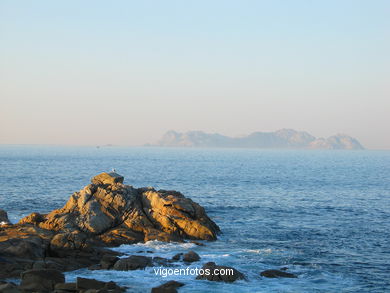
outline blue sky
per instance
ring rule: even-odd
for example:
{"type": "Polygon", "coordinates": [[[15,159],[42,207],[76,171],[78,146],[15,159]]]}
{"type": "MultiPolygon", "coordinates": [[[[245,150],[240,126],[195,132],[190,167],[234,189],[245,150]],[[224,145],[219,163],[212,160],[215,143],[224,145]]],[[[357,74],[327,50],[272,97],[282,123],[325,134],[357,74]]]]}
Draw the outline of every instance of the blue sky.
{"type": "Polygon", "coordinates": [[[325,137],[338,133],[346,133],[356,137],[366,146],[372,148],[390,148],[389,53],[390,1],[17,1],[0,1],[0,143],[77,144],[106,144],[137,145],[156,140],[167,130],[201,130],[235,136],[257,131],[271,131],[281,128],[292,128],[309,131],[312,135],[325,137]]]}

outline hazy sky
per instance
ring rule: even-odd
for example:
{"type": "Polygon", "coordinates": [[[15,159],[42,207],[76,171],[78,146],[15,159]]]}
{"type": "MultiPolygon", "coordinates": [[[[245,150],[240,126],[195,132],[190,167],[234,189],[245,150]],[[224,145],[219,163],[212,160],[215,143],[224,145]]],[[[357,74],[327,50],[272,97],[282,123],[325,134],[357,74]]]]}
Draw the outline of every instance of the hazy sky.
{"type": "Polygon", "coordinates": [[[390,1],[364,0],[308,1],[241,1],[184,1],[34,1],[0,0],[0,143],[67,144],[89,145],[106,144],[136,145],[155,141],[167,130],[201,130],[235,136],[257,131],[272,131],[282,128],[305,130],[316,136],[326,137],[338,133],[346,133],[359,139],[367,148],[390,148],[390,1]]]}

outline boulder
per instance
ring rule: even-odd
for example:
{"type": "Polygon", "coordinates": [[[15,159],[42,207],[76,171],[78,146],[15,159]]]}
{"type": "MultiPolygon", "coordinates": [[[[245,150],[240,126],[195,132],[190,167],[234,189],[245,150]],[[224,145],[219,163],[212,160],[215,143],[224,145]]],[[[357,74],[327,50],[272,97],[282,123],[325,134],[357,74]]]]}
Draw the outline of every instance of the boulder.
{"type": "Polygon", "coordinates": [[[177,292],[177,288],[184,286],[186,284],[179,282],[175,281],[171,280],[173,281],[169,281],[157,287],[152,288],[151,292],[154,293],[175,293],[177,292]]]}
{"type": "Polygon", "coordinates": [[[10,223],[10,221],[9,221],[7,212],[4,210],[0,209],[0,226],[5,225],[11,224],[10,223]]]}
{"type": "Polygon", "coordinates": [[[145,269],[145,267],[152,266],[152,258],[150,257],[133,255],[131,256],[126,258],[122,258],[120,259],[114,264],[113,269],[116,270],[124,271],[141,269],[145,269]]]}
{"type": "Polygon", "coordinates": [[[78,290],[95,289],[101,289],[105,288],[106,283],[105,282],[94,279],[90,279],[86,278],[77,277],[76,287],[78,290]]]}
{"type": "Polygon", "coordinates": [[[269,269],[271,270],[266,270],[260,273],[261,276],[269,278],[297,278],[297,276],[295,274],[289,273],[283,270],[279,270],[269,269]]]}
{"type": "Polygon", "coordinates": [[[187,252],[187,253],[183,255],[183,261],[186,262],[191,263],[197,261],[201,260],[200,259],[200,256],[195,252],[194,251],[191,251],[187,252]]]}
{"type": "Polygon", "coordinates": [[[101,260],[100,263],[101,270],[102,269],[107,269],[105,270],[111,269],[114,265],[119,259],[117,256],[111,255],[104,255],[101,260]]]}
{"type": "Polygon", "coordinates": [[[45,269],[43,270],[30,270],[26,271],[21,274],[21,281],[20,288],[24,290],[35,291],[41,292],[52,291],[57,283],[65,283],[65,278],[64,274],[59,271],[50,269],[45,269]]]}
{"type": "Polygon", "coordinates": [[[182,258],[183,254],[184,253],[179,253],[175,255],[172,257],[173,262],[174,261],[178,261],[182,258]]]}
{"type": "Polygon", "coordinates": [[[156,266],[173,266],[172,264],[172,260],[160,257],[153,257],[152,262],[153,260],[153,265],[156,266]]]}
{"type": "Polygon", "coordinates": [[[245,278],[244,274],[243,274],[237,270],[231,267],[225,266],[221,266],[217,265],[213,262],[208,262],[202,267],[203,271],[203,274],[199,274],[196,278],[197,279],[202,279],[212,281],[234,282],[234,281],[242,279],[246,279],[245,278]]]}

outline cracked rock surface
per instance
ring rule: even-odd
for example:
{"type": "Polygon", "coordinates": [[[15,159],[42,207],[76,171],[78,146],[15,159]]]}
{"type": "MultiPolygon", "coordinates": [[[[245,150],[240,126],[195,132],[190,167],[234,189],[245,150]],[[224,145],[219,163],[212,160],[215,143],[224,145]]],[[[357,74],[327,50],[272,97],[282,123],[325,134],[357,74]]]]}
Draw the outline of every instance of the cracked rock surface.
{"type": "MultiPolygon", "coordinates": [[[[220,229],[207,215],[203,207],[176,191],[158,190],[151,188],[136,188],[123,184],[124,178],[116,173],[102,173],[92,178],[91,183],[79,191],[74,193],[63,207],[46,214],[33,213],[13,225],[8,223],[0,225],[0,278],[17,275],[23,270],[32,268],[37,261],[45,268],[54,268],[62,270],[69,270],[87,266],[99,262],[103,255],[116,253],[106,251],[104,247],[115,246],[152,240],[169,241],[182,241],[186,239],[199,240],[215,240],[220,229]]],[[[4,211],[1,218],[6,219],[6,215],[4,211]]]]}

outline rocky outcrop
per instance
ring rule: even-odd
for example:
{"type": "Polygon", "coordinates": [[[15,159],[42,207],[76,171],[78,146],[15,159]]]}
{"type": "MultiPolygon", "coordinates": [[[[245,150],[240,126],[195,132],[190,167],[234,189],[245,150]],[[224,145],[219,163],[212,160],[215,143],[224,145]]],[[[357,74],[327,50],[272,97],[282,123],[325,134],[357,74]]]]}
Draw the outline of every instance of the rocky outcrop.
{"type": "Polygon", "coordinates": [[[51,243],[52,247],[61,248],[79,249],[100,244],[104,245],[113,246],[125,243],[133,243],[156,239],[163,241],[181,241],[187,239],[215,240],[220,228],[209,218],[202,207],[177,191],[156,190],[152,188],[136,188],[123,184],[123,177],[115,173],[103,173],[92,178],[92,182],[80,191],[73,194],[64,207],[53,211],[47,215],[42,215],[35,213],[22,219],[19,224],[32,224],[40,228],[57,232],[51,243]]]}
{"type": "MultiPolygon", "coordinates": [[[[97,266],[112,269],[120,261],[126,261],[116,259],[117,253],[107,250],[103,247],[129,244],[151,240],[170,241],[182,241],[186,239],[201,240],[215,240],[220,228],[208,217],[203,207],[176,191],[158,190],[151,188],[137,188],[123,184],[123,177],[115,173],[103,173],[92,178],[91,183],[78,192],[74,193],[63,207],[48,214],[33,213],[22,219],[15,225],[0,225],[0,278],[13,277],[17,276],[23,271],[35,268],[54,268],[62,271],[78,269],[82,267],[97,266]]],[[[0,215],[4,221],[9,219],[4,211],[0,215]]],[[[127,269],[131,268],[128,260],[127,269]]]]}

